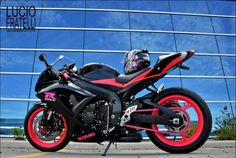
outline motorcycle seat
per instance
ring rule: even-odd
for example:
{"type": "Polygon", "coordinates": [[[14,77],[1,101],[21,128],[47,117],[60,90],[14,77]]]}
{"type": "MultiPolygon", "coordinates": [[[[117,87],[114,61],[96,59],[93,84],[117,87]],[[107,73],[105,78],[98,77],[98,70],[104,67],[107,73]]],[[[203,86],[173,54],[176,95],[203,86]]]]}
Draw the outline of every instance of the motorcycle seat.
{"type": "Polygon", "coordinates": [[[125,75],[122,74],[117,76],[116,79],[117,82],[122,83],[126,83],[130,81],[134,78],[141,74],[142,73],[149,69],[149,67],[148,67],[146,68],[145,68],[137,72],[131,74],[125,75]]]}

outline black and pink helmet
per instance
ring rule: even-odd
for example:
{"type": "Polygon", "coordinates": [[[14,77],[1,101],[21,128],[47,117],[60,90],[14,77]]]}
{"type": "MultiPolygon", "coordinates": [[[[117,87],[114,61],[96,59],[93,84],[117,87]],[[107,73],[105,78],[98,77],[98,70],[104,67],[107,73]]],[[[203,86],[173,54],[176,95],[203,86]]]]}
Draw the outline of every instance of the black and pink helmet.
{"type": "Polygon", "coordinates": [[[138,71],[142,70],[142,69],[150,66],[150,62],[149,53],[146,49],[135,49],[133,50],[132,50],[126,53],[124,57],[124,71],[126,75],[129,74],[134,73],[138,71]]]}

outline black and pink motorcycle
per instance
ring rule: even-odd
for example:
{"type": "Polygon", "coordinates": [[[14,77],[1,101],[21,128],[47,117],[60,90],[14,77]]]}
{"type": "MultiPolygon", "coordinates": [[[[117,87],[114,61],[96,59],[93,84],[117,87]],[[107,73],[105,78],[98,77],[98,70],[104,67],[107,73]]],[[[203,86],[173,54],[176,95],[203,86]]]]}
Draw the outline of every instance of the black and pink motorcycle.
{"type": "Polygon", "coordinates": [[[61,55],[53,64],[48,64],[44,54],[39,55],[39,59],[45,63],[46,68],[41,74],[36,85],[35,89],[37,96],[41,101],[36,103],[26,115],[24,127],[26,136],[29,142],[36,148],[42,151],[58,151],[67,145],[70,141],[81,142],[95,142],[100,144],[105,141],[109,141],[108,145],[103,155],[105,156],[112,142],[141,142],[143,138],[139,131],[146,131],[147,135],[154,144],[161,149],[171,153],[186,153],[194,151],[203,145],[208,138],[212,125],[212,117],[206,102],[194,92],[183,88],[174,88],[164,89],[163,83],[158,88],[153,84],[175,68],[186,69],[190,69],[182,64],[195,54],[194,50],[183,52],[160,56],[153,68],[149,66],[138,71],[127,75],[121,75],[113,68],[104,64],[100,64],[96,63],[88,64],[78,70],[74,64],[63,65],[65,66],[59,70],[54,69],[54,64],[63,58],[61,55]],[[146,88],[150,93],[136,99],[135,95],[146,88]]]}

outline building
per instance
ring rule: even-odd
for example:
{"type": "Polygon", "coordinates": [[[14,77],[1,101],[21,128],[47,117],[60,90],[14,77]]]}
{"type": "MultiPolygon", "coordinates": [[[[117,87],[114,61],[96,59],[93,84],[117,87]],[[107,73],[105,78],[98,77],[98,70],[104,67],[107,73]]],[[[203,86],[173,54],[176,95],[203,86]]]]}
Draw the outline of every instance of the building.
{"type": "Polygon", "coordinates": [[[214,123],[216,117],[220,116],[220,110],[227,106],[230,111],[234,111],[236,102],[235,93],[235,49],[236,36],[235,29],[235,1],[219,0],[187,0],[183,1],[177,0],[152,0],[148,1],[140,0],[112,0],[108,1],[96,0],[71,0],[67,1],[63,0],[49,0],[35,1],[21,0],[9,1],[3,0],[1,3],[1,68],[0,72],[1,84],[1,122],[8,121],[14,123],[0,123],[1,129],[9,129],[8,126],[20,126],[16,119],[23,120],[27,112],[37,99],[35,96],[34,87],[36,81],[39,73],[44,69],[44,64],[39,61],[38,57],[41,52],[45,52],[50,63],[61,54],[68,57],[57,65],[58,68],[67,63],[76,62],[78,68],[89,62],[101,62],[113,66],[123,73],[122,59],[125,52],[135,48],[145,48],[149,50],[151,54],[152,64],[155,64],[159,55],[186,50],[195,49],[198,53],[185,64],[191,67],[191,71],[186,71],[177,69],[172,72],[165,78],[159,81],[157,85],[164,83],[166,88],[175,86],[187,88],[196,92],[207,101],[212,113],[214,123]],[[32,31],[11,31],[7,30],[7,12],[6,7],[11,7],[14,6],[33,6],[37,9],[35,16],[37,29],[32,31]]]}

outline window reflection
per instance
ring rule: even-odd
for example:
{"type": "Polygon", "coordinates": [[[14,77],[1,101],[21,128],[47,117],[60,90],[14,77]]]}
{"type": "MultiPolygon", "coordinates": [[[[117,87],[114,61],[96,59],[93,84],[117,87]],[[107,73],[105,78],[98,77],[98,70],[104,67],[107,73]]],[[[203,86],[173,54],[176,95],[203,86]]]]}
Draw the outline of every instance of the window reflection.
{"type": "Polygon", "coordinates": [[[146,48],[150,51],[162,51],[166,52],[167,51],[172,52],[176,51],[174,40],[174,36],[171,34],[153,33],[132,33],[132,47],[135,48],[146,48]]]}
{"type": "MultiPolygon", "coordinates": [[[[28,102],[11,101],[0,101],[1,107],[1,119],[6,118],[15,119],[24,119],[26,115],[27,107],[28,102]],[[20,109],[21,110],[16,110],[16,109],[20,109]]],[[[22,120],[21,124],[17,123],[20,120],[11,120],[13,121],[7,120],[11,122],[6,123],[2,122],[1,121],[1,126],[16,126],[16,125],[23,126],[23,120],[22,120]],[[12,125],[13,123],[14,125],[12,125]]],[[[0,120],[3,121],[5,120],[0,120]]]]}
{"type": "Polygon", "coordinates": [[[181,0],[170,0],[170,3],[171,11],[178,12],[196,13],[202,13],[207,14],[208,12],[207,6],[206,5],[206,1],[199,0],[197,1],[181,0]]]}
{"type": "Polygon", "coordinates": [[[231,34],[235,34],[236,31],[235,30],[236,19],[232,18],[214,18],[212,19],[214,28],[216,33],[222,33],[231,34]]]}
{"type": "Polygon", "coordinates": [[[88,49],[98,49],[117,50],[129,50],[130,48],[130,42],[129,33],[125,32],[115,32],[91,31],[86,31],[85,34],[85,48],[88,49]]]}
{"type": "Polygon", "coordinates": [[[2,75],[0,76],[1,82],[1,97],[12,98],[27,98],[29,95],[30,77],[29,75],[2,75]]]}
{"type": "Polygon", "coordinates": [[[13,51],[1,51],[1,59],[0,57],[1,64],[0,69],[1,67],[1,71],[14,72],[27,72],[32,71],[33,61],[34,52],[25,52],[21,51],[17,52],[13,51]]]}
{"type": "Polygon", "coordinates": [[[236,52],[236,44],[235,46],[236,41],[236,37],[230,37],[220,36],[215,37],[217,38],[217,40],[219,47],[220,53],[229,54],[235,54],[236,52]]]}
{"type": "Polygon", "coordinates": [[[236,100],[236,88],[235,90],[236,84],[236,80],[234,79],[227,79],[227,82],[229,90],[230,100],[236,100]]]}
{"type": "Polygon", "coordinates": [[[229,100],[227,93],[225,81],[224,79],[190,79],[184,78],[182,79],[183,83],[183,87],[186,88],[190,89],[194,91],[199,95],[205,100],[229,100]]]}
{"type": "Polygon", "coordinates": [[[95,12],[91,11],[86,13],[86,27],[91,28],[125,28],[125,29],[129,28],[128,17],[128,13],[109,12],[95,12]]]}
{"type": "Polygon", "coordinates": [[[215,0],[211,1],[208,0],[207,2],[209,6],[210,12],[211,14],[215,14],[230,15],[235,15],[235,7],[236,9],[235,5],[236,7],[235,1],[219,1],[215,0]]]}
{"type": "Polygon", "coordinates": [[[82,49],[83,47],[83,31],[65,31],[59,30],[61,31],[55,30],[40,30],[38,46],[38,48],[58,48],[77,49],[82,49]]]}
{"type": "Polygon", "coordinates": [[[215,37],[213,36],[195,35],[178,35],[180,34],[176,35],[177,50],[180,51],[194,49],[198,52],[205,53],[218,53],[215,37]]]}
{"type": "Polygon", "coordinates": [[[101,0],[87,0],[86,3],[86,7],[89,8],[94,8],[109,9],[128,9],[128,1],[126,0],[105,0],[107,1],[101,0]]]}
{"type": "Polygon", "coordinates": [[[66,7],[70,8],[68,7],[77,8],[84,8],[85,6],[85,0],[70,0],[69,4],[68,1],[69,0],[59,0],[61,1],[55,0],[48,0],[44,1],[44,6],[47,7],[62,7],[62,8],[66,7]]]}
{"type": "Polygon", "coordinates": [[[138,0],[129,0],[129,5],[131,10],[144,10],[159,11],[169,11],[168,1],[158,0],[152,1],[154,0],[144,0],[146,1],[138,0]]]}
{"type": "Polygon", "coordinates": [[[172,28],[171,19],[170,15],[154,14],[150,14],[136,13],[132,13],[130,14],[131,22],[131,28],[134,29],[154,30],[169,30],[169,31],[173,30],[172,28]]]}
{"type": "Polygon", "coordinates": [[[235,68],[236,62],[235,57],[222,57],[222,61],[225,74],[225,75],[230,76],[236,76],[236,73],[235,68]]]}
{"type": "Polygon", "coordinates": [[[223,76],[223,73],[220,61],[220,58],[215,56],[194,56],[188,60],[183,64],[186,65],[190,67],[190,69],[189,71],[183,70],[181,70],[182,74],[185,75],[192,75],[209,76],[223,76]]]}
{"type": "Polygon", "coordinates": [[[1,34],[1,47],[18,48],[16,47],[21,48],[23,47],[28,48],[33,48],[35,47],[37,31],[21,32],[10,32],[5,29],[1,29],[0,32],[1,30],[0,36],[1,34]]]}
{"type": "Polygon", "coordinates": [[[184,16],[174,15],[173,17],[173,21],[174,27],[176,31],[180,31],[197,32],[213,32],[212,25],[211,27],[211,22],[209,17],[205,17],[189,16],[184,16]]]}
{"type": "Polygon", "coordinates": [[[43,10],[41,20],[40,26],[47,27],[84,27],[84,11],[57,11],[53,10],[47,11],[49,10],[43,10]]]}

